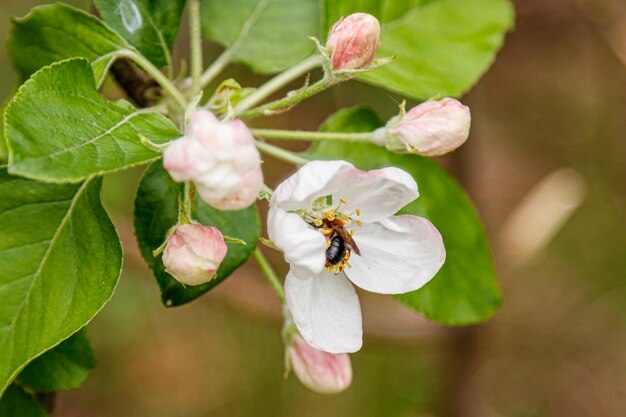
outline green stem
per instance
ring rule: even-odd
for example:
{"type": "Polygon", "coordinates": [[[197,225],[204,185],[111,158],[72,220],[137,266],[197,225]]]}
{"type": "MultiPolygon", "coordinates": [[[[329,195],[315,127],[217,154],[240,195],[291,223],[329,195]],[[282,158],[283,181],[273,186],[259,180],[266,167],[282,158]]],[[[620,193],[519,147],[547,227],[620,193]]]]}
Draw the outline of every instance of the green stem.
{"type": "Polygon", "coordinates": [[[345,133],[339,132],[300,131],[288,130],[266,129],[251,129],[254,136],[271,139],[290,140],[298,140],[321,141],[327,140],[334,141],[347,141],[364,142],[371,141],[374,136],[374,132],[345,133]]]}
{"type": "Polygon", "coordinates": [[[127,58],[131,60],[141,68],[149,75],[165,90],[171,95],[182,110],[185,110],[188,104],[186,99],[178,89],[164,74],[142,55],[130,50],[125,50],[119,52],[118,56],[127,58]]]}
{"type": "Polygon", "coordinates": [[[195,196],[195,186],[191,181],[186,181],[184,187],[184,194],[183,198],[184,210],[186,215],[188,219],[192,219],[192,209],[194,204],[195,196]]]}
{"type": "Polygon", "coordinates": [[[294,106],[300,102],[328,88],[337,83],[332,81],[327,76],[312,85],[293,91],[284,98],[268,103],[243,112],[237,115],[238,117],[246,119],[270,115],[274,112],[284,109],[288,109],[294,106]]]}
{"type": "Polygon", "coordinates": [[[273,269],[259,248],[257,247],[254,252],[254,256],[262,271],[272,286],[277,295],[283,304],[286,302],[285,294],[282,285],[273,269]]]}
{"type": "Polygon", "coordinates": [[[322,64],[324,58],[320,55],[312,55],[298,64],[288,69],[282,73],[276,76],[261,86],[253,93],[238,103],[235,109],[235,113],[242,113],[254,106],[287,84],[322,64]]]}
{"type": "Polygon", "coordinates": [[[305,158],[300,156],[295,153],[281,148],[261,141],[256,141],[256,145],[259,150],[278,159],[295,164],[295,165],[299,166],[311,162],[305,158]]]}
{"type": "Polygon", "coordinates": [[[192,82],[191,97],[194,97],[198,95],[201,89],[201,78],[203,65],[202,58],[202,42],[201,27],[200,0],[190,0],[189,9],[191,48],[191,70],[192,82]]]}
{"type": "Polygon", "coordinates": [[[201,88],[204,88],[214,80],[225,68],[230,63],[232,54],[232,49],[228,48],[210,65],[200,77],[201,88]]]}

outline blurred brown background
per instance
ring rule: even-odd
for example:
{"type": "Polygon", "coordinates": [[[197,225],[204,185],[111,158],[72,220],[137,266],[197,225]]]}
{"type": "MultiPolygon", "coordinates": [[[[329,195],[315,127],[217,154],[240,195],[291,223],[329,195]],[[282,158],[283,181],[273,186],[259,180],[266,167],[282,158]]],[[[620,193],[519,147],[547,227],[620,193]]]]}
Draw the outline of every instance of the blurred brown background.
{"type": "MultiPolygon", "coordinates": [[[[88,328],[98,359],[98,365],[81,389],[60,394],[55,415],[64,417],[339,416],[347,416],[597,417],[626,415],[626,38],[626,3],[622,0],[520,0],[516,1],[517,23],[491,70],[463,101],[472,108],[473,126],[469,143],[445,162],[466,186],[477,205],[491,237],[504,296],[503,308],[490,323],[473,328],[448,329],[426,321],[385,297],[367,294],[362,298],[367,339],[362,351],[353,356],[354,384],[346,393],[327,397],[308,392],[293,376],[284,381],[279,304],[252,262],[211,293],[185,307],[167,310],[160,304],[158,289],[135,249],[130,212],[138,172],[112,175],[106,179],[107,204],[127,248],[124,273],[114,298],[88,328]],[[539,199],[526,198],[531,191],[542,193],[539,199]],[[552,225],[559,233],[543,235],[552,225]],[[558,215],[573,211],[572,217],[558,215]]],[[[314,129],[331,110],[361,102],[371,103],[385,118],[393,113],[400,97],[355,82],[308,101],[288,115],[271,121],[285,127],[314,129]]],[[[0,7],[0,40],[4,45],[9,27],[9,16],[21,16],[39,2],[31,0],[2,0],[0,7]]],[[[3,46],[0,50],[0,100],[10,96],[15,80],[3,46]]],[[[229,72],[252,84],[263,81],[235,65],[229,72]]],[[[270,176],[274,182],[288,174],[290,166],[280,164],[270,176]]],[[[207,57],[216,55],[220,48],[207,46],[207,57]]],[[[185,52],[185,34],[177,51],[185,52]]],[[[67,1],[83,7],[86,1],[67,1]]],[[[274,258],[277,269],[285,268],[274,258]]]]}

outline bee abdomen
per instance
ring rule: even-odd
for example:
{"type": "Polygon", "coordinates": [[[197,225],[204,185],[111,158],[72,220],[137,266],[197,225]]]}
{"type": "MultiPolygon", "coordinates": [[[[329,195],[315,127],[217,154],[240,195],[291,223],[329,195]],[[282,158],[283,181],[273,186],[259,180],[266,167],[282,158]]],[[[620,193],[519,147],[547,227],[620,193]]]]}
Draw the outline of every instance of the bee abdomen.
{"type": "Polygon", "coordinates": [[[341,236],[337,236],[332,237],[330,245],[326,250],[325,255],[327,263],[331,265],[335,265],[339,264],[344,257],[346,253],[347,249],[345,242],[341,236]]]}

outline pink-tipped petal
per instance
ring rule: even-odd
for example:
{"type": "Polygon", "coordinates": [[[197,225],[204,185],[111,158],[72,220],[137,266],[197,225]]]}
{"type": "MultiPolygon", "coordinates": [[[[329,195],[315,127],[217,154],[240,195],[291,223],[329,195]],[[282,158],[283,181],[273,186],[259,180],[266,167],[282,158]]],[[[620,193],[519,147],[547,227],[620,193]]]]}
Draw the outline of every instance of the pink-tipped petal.
{"type": "Polygon", "coordinates": [[[301,382],[310,389],[321,394],[331,394],[340,392],[346,389],[350,386],[352,379],[352,369],[349,355],[345,353],[341,354],[333,354],[322,351],[311,346],[301,336],[295,335],[292,340],[289,350],[289,357],[293,371],[301,382]]]}

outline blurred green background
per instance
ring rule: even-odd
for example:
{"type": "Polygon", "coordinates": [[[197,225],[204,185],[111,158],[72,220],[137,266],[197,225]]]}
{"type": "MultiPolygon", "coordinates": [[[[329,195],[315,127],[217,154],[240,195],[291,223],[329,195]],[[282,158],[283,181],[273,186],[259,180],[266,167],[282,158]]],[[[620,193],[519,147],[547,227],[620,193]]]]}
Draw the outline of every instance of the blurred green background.
{"type": "MultiPolygon", "coordinates": [[[[626,408],[626,52],[626,5],[621,0],[520,0],[516,2],[517,22],[492,68],[463,101],[472,108],[473,124],[469,143],[444,162],[459,178],[477,205],[491,238],[504,296],[504,307],[489,323],[472,328],[450,329],[428,322],[387,297],[362,294],[366,339],[363,350],[353,356],[354,382],[350,390],[335,396],[321,396],[308,391],[292,376],[284,380],[279,303],[251,262],[218,288],[190,305],[168,310],[161,305],[158,290],[135,246],[130,213],[139,170],[107,177],[105,200],[126,247],[124,273],[114,298],[87,329],[99,363],[82,388],[58,395],[55,415],[66,417],[90,416],[183,417],[218,416],[363,416],[408,417],[427,416],[596,417],[624,415],[626,408]],[[531,190],[547,175],[564,167],[574,168],[577,189],[587,195],[582,205],[548,243],[521,261],[522,249],[509,232],[522,225],[532,230],[553,209],[547,203],[531,205],[512,230],[512,215],[531,190]]],[[[385,118],[395,112],[401,97],[353,81],[321,95],[272,121],[274,126],[314,130],[332,110],[363,102],[373,105],[385,118]]],[[[11,16],[21,16],[39,2],[30,0],[1,0],[0,5],[0,42],[5,43],[11,16]]],[[[5,101],[12,93],[16,81],[2,45],[0,49],[0,100],[5,101]]],[[[254,86],[263,80],[234,65],[228,73],[254,86]]],[[[290,173],[290,166],[277,163],[269,174],[271,184],[290,173]]],[[[558,196],[569,183],[555,182],[546,195],[558,196]]],[[[186,35],[184,29],[176,53],[186,54],[186,35]]],[[[206,57],[215,56],[221,48],[207,45],[206,57]]],[[[87,1],[67,1],[77,6],[88,7],[87,1]]],[[[274,264],[285,272],[277,257],[274,264]]]]}

